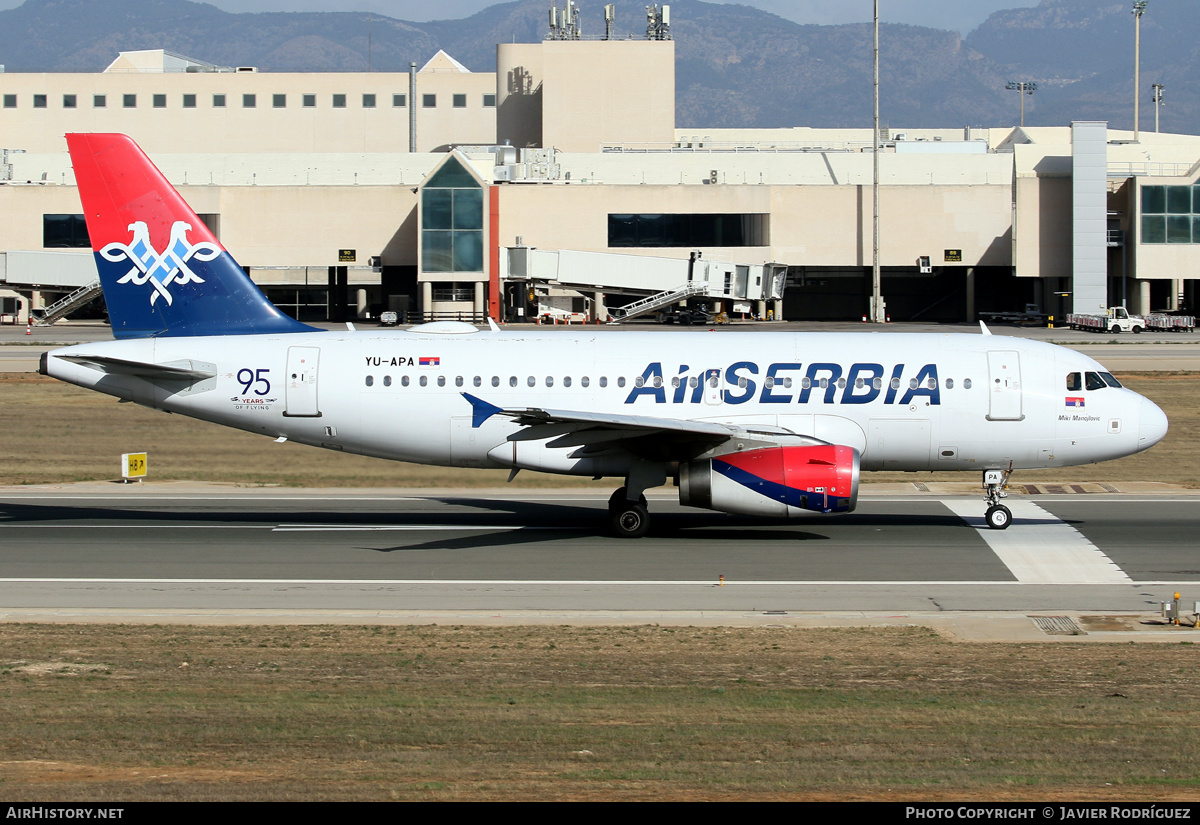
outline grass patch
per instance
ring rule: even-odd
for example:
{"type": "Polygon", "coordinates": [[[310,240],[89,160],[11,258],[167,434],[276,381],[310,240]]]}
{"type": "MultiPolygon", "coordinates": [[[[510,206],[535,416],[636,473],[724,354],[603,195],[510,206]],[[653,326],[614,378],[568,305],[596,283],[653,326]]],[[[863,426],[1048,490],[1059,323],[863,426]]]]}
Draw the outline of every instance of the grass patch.
{"type": "MultiPolygon", "coordinates": [[[[119,457],[123,452],[150,452],[150,479],[230,482],[242,484],[317,487],[504,487],[509,471],[432,467],[355,456],[288,443],[275,444],[271,439],[176,415],[165,414],[36,375],[4,374],[0,396],[0,485],[41,484],[120,478],[119,457]]],[[[1020,472],[1016,482],[1165,481],[1200,488],[1200,410],[1193,401],[1200,392],[1200,375],[1141,374],[1121,377],[1128,387],[1154,400],[1165,410],[1172,425],[1165,441],[1148,452],[1100,465],[1020,472]]],[[[517,487],[591,487],[607,491],[613,484],[583,478],[524,472],[512,483],[517,487]]],[[[863,473],[863,481],[974,481],[975,473],[863,473]]]]}
{"type": "Polygon", "coordinates": [[[1,779],[8,801],[248,799],[1046,799],[1200,799],[1200,781],[1185,759],[1200,743],[1200,712],[1193,700],[1194,655],[1180,646],[1077,644],[953,644],[924,629],[803,630],[778,628],[198,627],[12,625],[0,625],[0,691],[6,713],[1,779]],[[72,662],[65,670],[30,664],[72,662]]]}

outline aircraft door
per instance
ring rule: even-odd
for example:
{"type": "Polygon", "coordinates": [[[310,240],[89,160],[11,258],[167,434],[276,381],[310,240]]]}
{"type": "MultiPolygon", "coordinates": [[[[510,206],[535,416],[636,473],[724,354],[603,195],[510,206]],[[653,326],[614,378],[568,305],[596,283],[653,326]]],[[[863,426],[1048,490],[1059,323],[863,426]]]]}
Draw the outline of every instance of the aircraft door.
{"type": "Polygon", "coordinates": [[[719,369],[710,369],[705,371],[703,378],[705,383],[704,388],[704,400],[707,405],[720,406],[723,402],[725,384],[723,372],[719,369]]]}
{"type": "Polygon", "coordinates": [[[988,351],[989,380],[989,407],[988,420],[1018,421],[1023,419],[1021,380],[1019,354],[1014,351],[988,351]]]}
{"type": "Polygon", "coordinates": [[[317,382],[320,349],[316,347],[288,347],[285,400],[285,417],[321,417],[318,405],[317,382]]]}

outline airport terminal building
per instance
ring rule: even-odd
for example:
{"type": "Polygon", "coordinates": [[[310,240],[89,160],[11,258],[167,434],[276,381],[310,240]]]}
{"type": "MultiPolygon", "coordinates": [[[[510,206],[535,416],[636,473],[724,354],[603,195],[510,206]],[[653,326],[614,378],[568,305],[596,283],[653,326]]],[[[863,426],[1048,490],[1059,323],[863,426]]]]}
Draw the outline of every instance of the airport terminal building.
{"type": "MultiPolygon", "coordinates": [[[[685,295],[728,311],[795,320],[857,319],[867,313],[872,281],[872,135],[870,129],[678,129],[675,125],[675,55],[670,40],[551,40],[498,45],[495,73],[471,72],[442,51],[408,73],[275,73],[216,66],[160,50],[123,53],[102,73],[0,73],[0,314],[20,318],[78,290],[82,299],[96,275],[63,136],[67,132],[124,132],[139,143],[275,304],[301,320],[353,320],[391,309],[424,319],[526,318],[552,306],[604,319],[614,307],[705,281],[685,295]]],[[[1047,128],[888,129],[880,146],[880,259],[886,312],[894,321],[970,321],[982,312],[1020,309],[1030,302],[1055,316],[1125,303],[1134,311],[1196,309],[1194,282],[1200,272],[1200,136],[1110,131],[1102,121],[1047,128]]]]}

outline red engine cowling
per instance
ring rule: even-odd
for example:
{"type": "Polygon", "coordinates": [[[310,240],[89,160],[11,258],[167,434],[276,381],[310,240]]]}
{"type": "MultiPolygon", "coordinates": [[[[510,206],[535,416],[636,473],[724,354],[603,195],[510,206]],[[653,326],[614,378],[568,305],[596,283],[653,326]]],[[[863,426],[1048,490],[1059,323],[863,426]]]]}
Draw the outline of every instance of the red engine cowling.
{"type": "Polygon", "coordinates": [[[861,457],[855,448],[838,445],[772,447],[723,455],[716,458],[689,462],[680,466],[679,488],[681,504],[733,513],[785,517],[798,516],[805,512],[844,513],[856,508],[861,457]]]}

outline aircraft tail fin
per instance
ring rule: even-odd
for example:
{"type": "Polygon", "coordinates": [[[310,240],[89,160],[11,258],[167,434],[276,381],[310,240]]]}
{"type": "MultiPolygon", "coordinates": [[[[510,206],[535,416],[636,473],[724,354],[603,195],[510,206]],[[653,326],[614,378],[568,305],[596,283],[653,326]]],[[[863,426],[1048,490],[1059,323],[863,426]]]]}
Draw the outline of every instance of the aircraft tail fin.
{"type": "Polygon", "coordinates": [[[264,295],[133,140],[123,134],[70,134],[66,137],[114,336],[120,338],[159,336],[223,335],[303,332],[315,329],[285,316],[264,295]]]}

